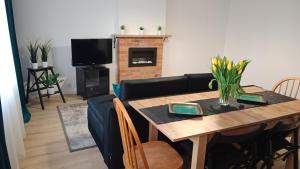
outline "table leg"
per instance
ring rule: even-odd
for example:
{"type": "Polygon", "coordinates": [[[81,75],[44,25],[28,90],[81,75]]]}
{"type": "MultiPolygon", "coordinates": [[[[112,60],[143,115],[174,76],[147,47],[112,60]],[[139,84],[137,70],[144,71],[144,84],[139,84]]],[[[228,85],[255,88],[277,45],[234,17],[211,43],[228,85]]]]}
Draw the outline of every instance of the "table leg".
{"type": "MultiPolygon", "coordinates": [[[[295,156],[291,155],[287,157],[285,165],[285,169],[294,169],[294,157],[295,156]]],[[[298,129],[298,145],[300,145],[300,129],[298,129]]],[[[292,139],[293,141],[293,138],[292,139]]],[[[299,157],[298,158],[299,160],[299,157]]]]}
{"type": "Polygon", "coordinates": [[[191,139],[193,143],[193,149],[192,156],[191,169],[204,169],[205,165],[205,163],[206,147],[208,139],[207,136],[199,136],[197,137],[191,138],[191,139]]]}
{"type": "Polygon", "coordinates": [[[150,123],[149,124],[149,138],[148,136],[149,140],[150,141],[154,141],[158,140],[158,131],[156,127],[150,123]]]}

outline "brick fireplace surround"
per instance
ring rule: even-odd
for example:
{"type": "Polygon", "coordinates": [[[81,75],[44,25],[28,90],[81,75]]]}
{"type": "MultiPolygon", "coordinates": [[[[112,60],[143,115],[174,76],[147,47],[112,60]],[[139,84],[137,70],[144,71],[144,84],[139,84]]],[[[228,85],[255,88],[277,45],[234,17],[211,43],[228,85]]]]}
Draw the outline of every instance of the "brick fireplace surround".
{"type": "Polygon", "coordinates": [[[117,48],[118,54],[118,81],[129,79],[139,79],[148,78],[161,77],[162,71],[162,66],[163,48],[164,38],[165,40],[166,36],[146,35],[117,35],[115,36],[118,40],[118,44],[117,48]],[[156,59],[156,65],[154,66],[130,67],[129,67],[129,48],[157,48],[156,59]]]}

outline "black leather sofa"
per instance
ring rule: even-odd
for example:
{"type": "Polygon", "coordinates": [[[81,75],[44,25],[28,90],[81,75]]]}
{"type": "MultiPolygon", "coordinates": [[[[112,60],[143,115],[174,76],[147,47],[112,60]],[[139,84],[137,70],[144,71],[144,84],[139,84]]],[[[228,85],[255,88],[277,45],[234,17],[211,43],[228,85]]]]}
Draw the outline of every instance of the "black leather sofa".
{"type": "MultiPolygon", "coordinates": [[[[138,99],[156,97],[162,96],[183,94],[188,93],[208,91],[208,84],[213,77],[210,73],[203,74],[187,74],[182,76],[135,80],[125,80],[120,83],[120,97],[133,121],[142,142],[146,142],[148,138],[148,122],[128,104],[128,101],[138,99]]],[[[124,168],[122,159],[123,151],[118,123],[116,113],[114,109],[112,100],[115,97],[111,95],[106,95],[88,99],[88,127],[97,145],[103,156],[105,162],[109,169],[119,169],[124,168]]],[[[177,150],[180,153],[184,156],[185,163],[189,163],[190,157],[189,143],[185,144],[177,143],[171,143],[177,150]]],[[[160,134],[158,138],[167,141],[169,140],[160,134]]],[[[212,88],[217,89],[216,84],[212,88]]],[[[184,165],[189,167],[189,164],[184,165]]]]}

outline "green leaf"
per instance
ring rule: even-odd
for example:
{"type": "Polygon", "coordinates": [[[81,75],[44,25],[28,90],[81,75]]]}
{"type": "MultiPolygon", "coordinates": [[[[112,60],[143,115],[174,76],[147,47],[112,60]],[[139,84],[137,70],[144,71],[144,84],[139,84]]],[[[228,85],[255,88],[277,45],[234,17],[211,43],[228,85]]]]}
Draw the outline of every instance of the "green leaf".
{"type": "Polygon", "coordinates": [[[209,83],[208,87],[210,88],[208,89],[212,89],[214,87],[212,85],[215,80],[216,82],[216,79],[212,79],[209,83]]]}

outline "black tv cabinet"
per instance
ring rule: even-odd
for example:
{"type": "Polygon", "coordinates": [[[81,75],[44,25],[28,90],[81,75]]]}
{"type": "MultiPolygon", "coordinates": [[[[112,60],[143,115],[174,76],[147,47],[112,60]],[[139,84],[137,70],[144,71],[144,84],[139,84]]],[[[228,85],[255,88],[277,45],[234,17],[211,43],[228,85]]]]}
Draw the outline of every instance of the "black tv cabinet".
{"type": "Polygon", "coordinates": [[[76,75],[77,91],[77,95],[82,96],[84,100],[85,99],[96,96],[102,95],[109,94],[109,69],[104,67],[76,67],[76,75]]]}

